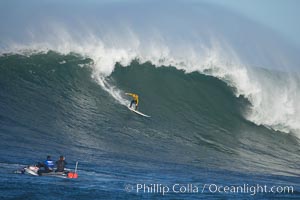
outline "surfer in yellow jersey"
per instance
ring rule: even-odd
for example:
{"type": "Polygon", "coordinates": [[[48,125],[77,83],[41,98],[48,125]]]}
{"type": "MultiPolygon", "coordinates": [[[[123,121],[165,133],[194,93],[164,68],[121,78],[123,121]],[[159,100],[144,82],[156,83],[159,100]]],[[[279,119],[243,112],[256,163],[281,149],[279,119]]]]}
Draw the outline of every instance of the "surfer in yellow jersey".
{"type": "Polygon", "coordinates": [[[134,99],[131,101],[130,107],[131,109],[133,102],[135,105],[135,110],[137,110],[139,101],[138,95],[133,93],[125,93],[125,94],[130,96],[134,99]]]}

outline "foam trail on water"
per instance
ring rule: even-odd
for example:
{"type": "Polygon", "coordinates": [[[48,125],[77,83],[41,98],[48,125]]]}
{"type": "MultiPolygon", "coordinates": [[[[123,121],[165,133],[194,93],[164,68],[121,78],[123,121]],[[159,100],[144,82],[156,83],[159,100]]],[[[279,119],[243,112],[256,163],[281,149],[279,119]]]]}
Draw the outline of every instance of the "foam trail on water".
{"type": "Polygon", "coordinates": [[[92,76],[102,88],[103,89],[111,95],[114,99],[118,101],[121,105],[128,106],[130,102],[124,98],[123,97],[124,92],[119,89],[116,87],[112,85],[111,85],[106,81],[104,76],[92,76]]]}

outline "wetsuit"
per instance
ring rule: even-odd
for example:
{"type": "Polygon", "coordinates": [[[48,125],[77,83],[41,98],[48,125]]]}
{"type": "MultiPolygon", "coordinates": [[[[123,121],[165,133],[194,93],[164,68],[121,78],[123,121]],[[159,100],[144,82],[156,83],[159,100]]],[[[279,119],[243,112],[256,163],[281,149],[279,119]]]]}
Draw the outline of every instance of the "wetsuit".
{"type": "Polygon", "coordinates": [[[139,98],[137,94],[129,93],[125,93],[128,95],[132,96],[133,100],[131,102],[130,107],[131,109],[133,102],[135,105],[135,110],[137,110],[139,101],[139,98]]]}

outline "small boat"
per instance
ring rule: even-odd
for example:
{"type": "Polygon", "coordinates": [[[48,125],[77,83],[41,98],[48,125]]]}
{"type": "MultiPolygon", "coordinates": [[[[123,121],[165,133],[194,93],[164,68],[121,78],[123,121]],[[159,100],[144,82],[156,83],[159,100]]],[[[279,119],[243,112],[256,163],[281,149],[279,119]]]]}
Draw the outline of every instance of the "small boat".
{"type": "Polygon", "coordinates": [[[76,164],[75,171],[73,172],[70,170],[66,170],[62,172],[55,172],[55,168],[53,172],[40,172],[39,174],[39,170],[40,168],[36,165],[29,165],[21,169],[15,171],[14,173],[23,174],[27,174],[35,176],[48,176],[52,177],[67,178],[71,179],[78,178],[77,170],[78,162],[76,162],[76,164]]]}

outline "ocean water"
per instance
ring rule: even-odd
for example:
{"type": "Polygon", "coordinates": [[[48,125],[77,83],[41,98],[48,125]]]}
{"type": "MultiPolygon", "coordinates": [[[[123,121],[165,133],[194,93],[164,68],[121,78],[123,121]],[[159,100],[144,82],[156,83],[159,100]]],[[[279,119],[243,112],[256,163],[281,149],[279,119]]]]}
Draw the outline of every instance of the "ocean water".
{"type": "Polygon", "coordinates": [[[186,73],[173,67],[156,67],[149,62],[144,63],[134,60],[126,67],[116,63],[115,70],[103,80],[105,88],[100,87],[98,79],[93,78],[93,60],[73,53],[65,55],[51,51],[32,55],[6,54],[0,57],[0,83],[1,91],[0,102],[1,118],[0,131],[1,199],[143,199],[196,199],[299,199],[299,139],[294,133],[284,133],[252,122],[245,117],[251,109],[251,102],[243,96],[235,96],[236,89],[217,78],[196,72],[186,73]],[[14,174],[13,171],[29,164],[44,160],[49,153],[54,159],[61,154],[65,155],[70,168],[75,168],[75,162],[79,161],[79,179],[64,179],[49,177],[33,177],[28,175],[14,174]],[[149,114],[152,118],[144,118],[129,111],[126,106],[130,99],[125,96],[123,92],[137,92],[140,97],[140,111],[149,114]],[[292,186],[293,192],[269,192],[272,186],[281,187],[292,186]],[[216,187],[244,187],[238,192],[219,192],[216,187]],[[258,186],[267,187],[267,192],[259,191],[258,186]],[[124,100],[124,106],[114,95],[124,100]]]}
{"type": "Polygon", "coordinates": [[[267,26],[225,8],[202,1],[69,1],[30,0],[26,1],[0,1],[0,199],[10,200],[29,199],[78,199],[83,200],[108,199],[300,199],[300,97],[299,48],[288,39],[267,26]],[[74,169],[78,160],[78,179],[64,179],[52,177],[37,177],[13,172],[28,165],[43,161],[49,154],[55,160],[64,155],[68,163],[67,168],[74,169]],[[131,112],[127,107],[131,100],[125,92],[137,93],[140,99],[139,111],[152,117],[146,118],[131,112]]]}

